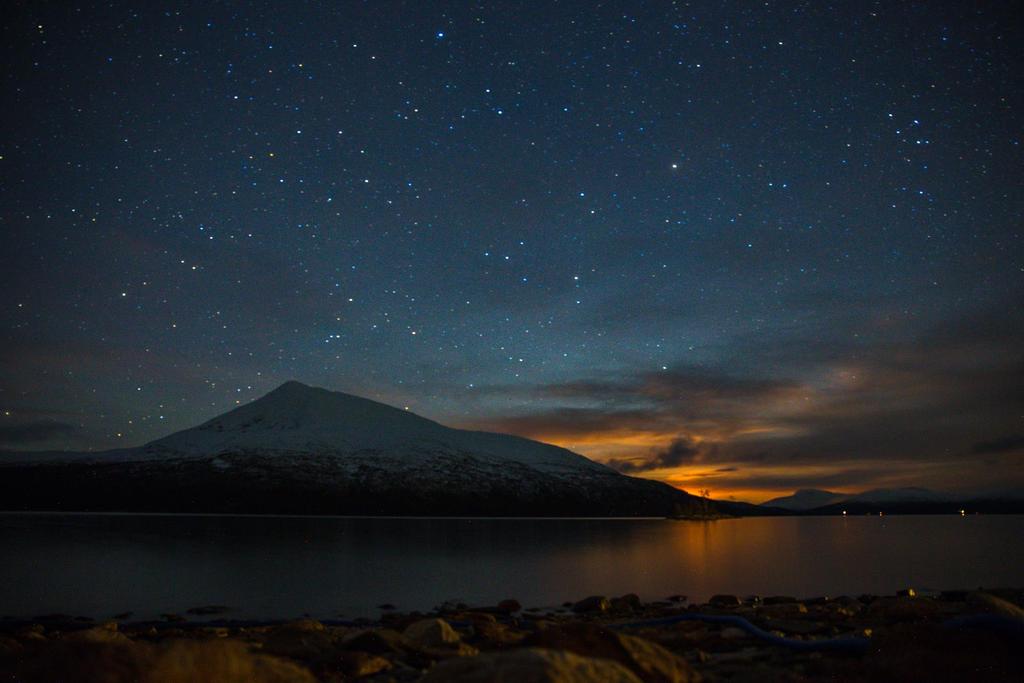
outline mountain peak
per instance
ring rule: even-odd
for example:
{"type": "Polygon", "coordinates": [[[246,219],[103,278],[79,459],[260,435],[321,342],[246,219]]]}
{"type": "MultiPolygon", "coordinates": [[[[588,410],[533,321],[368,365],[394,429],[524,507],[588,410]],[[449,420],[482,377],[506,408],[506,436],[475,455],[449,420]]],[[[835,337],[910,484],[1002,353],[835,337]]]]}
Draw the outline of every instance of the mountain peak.
{"type": "Polygon", "coordinates": [[[287,389],[310,389],[314,387],[312,387],[301,382],[296,380],[288,380],[281,384],[275,391],[287,389]]]}
{"type": "MultiPolygon", "coordinates": [[[[281,393],[290,394],[298,394],[316,392],[327,392],[330,390],[305,384],[296,380],[288,380],[264,395],[264,397],[281,393]]],[[[329,392],[330,393],[341,393],[339,392],[329,392]]]]}
{"type": "Polygon", "coordinates": [[[555,446],[508,435],[452,429],[403,409],[358,396],[311,386],[295,381],[288,381],[261,397],[193,428],[178,432],[145,445],[152,452],[197,456],[247,452],[302,453],[340,455],[359,453],[374,453],[414,461],[430,453],[461,453],[489,459],[493,462],[514,462],[531,466],[608,473],[607,468],[580,455],[555,446]]]}

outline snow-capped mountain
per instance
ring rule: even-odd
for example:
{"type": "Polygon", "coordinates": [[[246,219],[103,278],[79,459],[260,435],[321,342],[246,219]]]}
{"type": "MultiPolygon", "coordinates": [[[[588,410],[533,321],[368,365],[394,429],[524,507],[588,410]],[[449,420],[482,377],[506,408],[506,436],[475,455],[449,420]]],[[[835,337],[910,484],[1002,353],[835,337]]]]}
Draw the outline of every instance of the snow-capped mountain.
{"type": "Polygon", "coordinates": [[[847,501],[872,503],[911,502],[949,502],[955,499],[948,494],[919,487],[905,487],[901,488],[875,489],[847,497],[847,501]]]}
{"type": "Polygon", "coordinates": [[[797,511],[809,510],[831,504],[846,499],[845,495],[825,490],[813,489],[802,489],[796,491],[791,495],[772,499],[760,504],[765,507],[771,507],[797,511]]]}
{"type": "Polygon", "coordinates": [[[559,514],[622,515],[686,513],[697,506],[696,498],[660,482],[626,476],[566,449],[510,435],[453,429],[403,410],[359,397],[288,382],[261,398],[201,424],[135,448],[97,453],[61,454],[10,454],[0,459],[0,498],[24,509],[103,509],[231,512],[283,512],[389,514],[559,514]]]}
{"type": "Polygon", "coordinates": [[[465,452],[487,461],[517,463],[554,472],[579,470],[605,473],[608,468],[565,449],[509,435],[452,429],[413,413],[360,397],[312,387],[291,380],[260,399],[197,426],[149,443],[145,448],[151,452],[171,452],[187,456],[246,451],[262,451],[347,454],[370,451],[401,457],[407,461],[419,461],[431,453],[451,451],[465,452]]]}
{"type": "Polygon", "coordinates": [[[933,505],[957,502],[958,498],[952,495],[918,487],[906,487],[902,488],[886,488],[874,489],[855,494],[847,494],[815,489],[798,490],[792,495],[773,499],[762,503],[762,507],[783,509],[798,512],[816,511],[833,512],[841,508],[849,507],[858,511],[872,506],[876,509],[889,506],[904,507],[918,505],[933,505]]]}

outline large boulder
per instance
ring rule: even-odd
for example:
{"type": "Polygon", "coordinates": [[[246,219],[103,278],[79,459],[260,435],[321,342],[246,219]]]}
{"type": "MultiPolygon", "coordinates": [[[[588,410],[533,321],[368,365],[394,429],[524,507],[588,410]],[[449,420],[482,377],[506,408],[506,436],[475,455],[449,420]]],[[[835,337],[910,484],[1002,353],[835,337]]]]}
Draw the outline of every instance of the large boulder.
{"type": "Polygon", "coordinates": [[[620,664],[611,660],[582,657],[568,652],[539,648],[521,648],[515,650],[492,652],[472,657],[445,660],[430,669],[419,683],[642,683],[640,679],[620,664]]]}
{"type": "Polygon", "coordinates": [[[272,628],[266,635],[263,644],[263,651],[269,654],[311,662],[319,662],[331,660],[342,650],[342,639],[345,634],[344,630],[328,629],[318,621],[308,620],[301,620],[272,628]]]}
{"type": "Polygon", "coordinates": [[[124,634],[119,632],[117,622],[107,622],[107,623],[82,630],[70,631],[62,635],[62,639],[69,641],[103,643],[125,643],[130,641],[124,634]]]}
{"type": "Polygon", "coordinates": [[[460,635],[444,619],[436,618],[418,620],[410,625],[403,632],[406,639],[415,646],[423,648],[434,648],[455,647],[461,640],[460,635]]]}
{"type": "Polygon", "coordinates": [[[25,649],[18,658],[0,662],[0,680],[10,680],[22,683],[49,683],[55,681],[74,681],[78,683],[191,683],[195,681],[216,681],[220,683],[316,683],[316,678],[306,669],[288,661],[252,652],[242,643],[222,640],[206,641],[172,641],[158,645],[148,643],[76,641],[42,643],[25,649]]]}
{"type": "Polygon", "coordinates": [[[462,642],[460,635],[445,620],[436,618],[418,620],[409,625],[403,633],[405,640],[418,651],[432,658],[439,658],[474,655],[479,652],[476,648],[462,642]]]}
{"type": "Polygon", "coordinates": [[[737,596],[730,594],[718,594],[711,597],[708,604],[712,607],[719,608],[732,608],[742,606],[742,601],[737,596]]]}
{"type": "Polygon", "coordinates": [[[583,599],[572,605],[572,611],[576,613],[602,613],[608,611],[611,605],[610,601],[604,596],[594,595],[583,599]]]}
{"type": "Polygon", "coordinates": [[[618,662],[629,669],[645,683],[682,683],[701,680],[699,674],[683,659],[656,643],[588,623],[571,623],[541,630],[531,636],[524,644],[532,646],[568,651],[582,656],[609,659],[618,662]]]}
{"type": "Polygon", "coordinates": [[[384,628],[380,629],[364,629],[349,633],[343,637],[342,641],[345,647],[350,650],[367,652],[373,654],[394,654],[407,652],[413,647],[400,632],[389,629],[384,628]]]}

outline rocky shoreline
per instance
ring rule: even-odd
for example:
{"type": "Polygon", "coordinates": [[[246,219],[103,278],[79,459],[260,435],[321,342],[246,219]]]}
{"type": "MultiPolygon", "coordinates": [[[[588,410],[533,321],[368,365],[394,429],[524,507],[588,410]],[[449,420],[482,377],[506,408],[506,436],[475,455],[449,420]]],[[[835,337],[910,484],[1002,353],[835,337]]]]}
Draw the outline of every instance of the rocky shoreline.
{"type": "Polygon", "coordinates": [[[190,609],[185,616],[167,615],[159,622],[133,622],[127,613],[105,623],[62,615],[0,620],[0,681],[50,681],[175,683],[189,681],[277,683],[360,682],[549,683],[563,682],[666,683],[734,681],[852,681],[1024,681],[1024,590],[950,591],[924,596],[907,589],[894,596],[847,596],[810,598],[718,595],[699,605],[681,595],[645,604],[635,594],[615,597],[591,596],[554,610],[524,609],[513,599],[483,609],[448,603],[428,613],[403,613],[386,606],[381,620],[248,622],[222,618],[228,608],[212,606],[190,609]]]}

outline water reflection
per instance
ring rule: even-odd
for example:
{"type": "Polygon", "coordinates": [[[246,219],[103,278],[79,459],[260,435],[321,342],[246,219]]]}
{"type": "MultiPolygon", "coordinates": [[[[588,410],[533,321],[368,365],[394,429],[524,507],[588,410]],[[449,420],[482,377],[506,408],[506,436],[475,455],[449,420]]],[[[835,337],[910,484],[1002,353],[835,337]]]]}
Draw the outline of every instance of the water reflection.
{"type": "Polygon", "coordinates": [[[699,600],[717,592],[797,595],[887,593],[911,585],[919,589],[1020,584],[1024,553],[1017,541],[1024,531],[1024,516],[951,516],[776,518],[683,522],[660,520],[493,520],[266,518],[87,515],[0,515],[0,542],[8,552],[0,571],[0,614],[76,613],[100,617],[131,609],[143,617],[210,603],[231,605],[233,616],[376,616],[376,605],[387,601],[405,609],[425,609],[451,598],[484,605],[511,596],[528,605],[554,605],[592,593],[619,594],[633,591],[650,600],[681,592],[699,600]]]}

